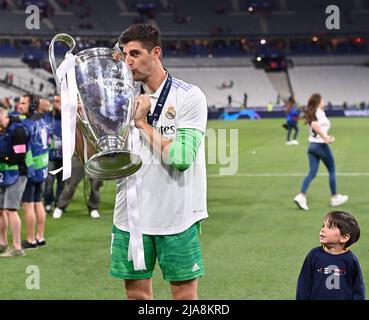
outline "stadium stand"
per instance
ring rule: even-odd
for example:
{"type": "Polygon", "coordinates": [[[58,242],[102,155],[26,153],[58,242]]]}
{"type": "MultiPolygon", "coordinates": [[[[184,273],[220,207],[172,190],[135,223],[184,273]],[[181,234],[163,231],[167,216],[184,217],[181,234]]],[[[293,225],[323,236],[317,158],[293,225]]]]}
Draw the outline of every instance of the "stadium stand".
{"type": "MultiPolygon", "coordinates": [[[[134,22],[145,21],[157,24],[162,30],[164,36],[215,36],[268,35],[317,34],[322,32],[326,17],[325,8],[331,2],[322,0],[306,1],[288,0],[284,1],[274,0],[265,1],[229,0],[220,1],[216,0],[205,1],[189,0],[183,1],[175,0],[147,0],[137,1],[133,0],[103,1],[94,0],[74,1],[48,1],[20,1],[23,5],[14,6],[5,10],[0,10],[0,18],[2,22],[1,34],[52,34],[56,31],[69,30],[77,31],[82,35],[96,35],[109,34],[117,36],[124,27],[134,22]],[[24,23],[26,16],[24,10],[25,4],[42,3],[42,28],[38,30],[27,30],[24,23]]],[[[334,34],[342,33],[351,34],[368,30],[369,6],[366,1],[350,1],[338,0],[333,2],[340,7],[341,15],[341,30],[330,30],[334,34]]]]}
{"type": "Polygon", "coordinates": [[[13,78],[12,85],[17,88],[37,95],[41,94],[47,96],[53,94],[54,90],[54,87],[49,81],[45,80],[44,76],[40,76],[40,72],[44,72],[42,71],[36,72],[32,69],[27,67],[21,68],[0,68],[0,78],[4,79],[6,75],[10,73],[13,74],[13,78]]]}
{"type": "Polygon", "coordinates": [[[18,96],[19,96],[19,92],[12,90],[10,90],[6,88],[4,88],[0,86],[0,99],[4,97],[7,97],[13,99],[18,96]]]}
{"type": "Polygon", "coordinates": [[[227,98],[230,94],[232,98],[232,106],[240,107],[242,105],[244,94],[248,93],[248,105],[255,108],[269,104],[267,103],[275,102],[277,98],[277,93],[267,77],[264,70],[257,70],[253,68],[247,68],[242,68],[181,68],[171,68],[172,75],[183,80],[200,86],[206,95],[209,106],[222,107],[227,106],[227,98]],[[222,88],[223,83],[227,85],[233,81],[233,86],[229,88],[222,88]]]}
{"type": "MultiPolygon", "coordinates": [[[[207,1],[189,0],[104,0],[20,0],[16,1],[4,1],[0,9],[1,28],[0,33],[0,79],[5,79],[7,73],[13,74],[12,85],[23,90],[38,93],[41,85],[45,95],[53,94],[52,78],[48,64],[47,49],[52,36],[60,32],[67,32],[76,38],[78,45],[76,51],[99,46],[113,46],[122,30],[136,22],[152,23],[159,27],[163,36],[164,62],[174,75],[186,81],[201,85],[208,97],[208,104],[219,108],[227,106],[230,95],[233,107],[242,105],[244,94],[248,93],[248,105],[255,107],[265,106],[295,92],[303,104],[311,90],[321,90],[326,99],[336,104],[368,102],[363,85],[369,80],[365,65],[368,61],[369,7],[368,1],[360,0],[353,1],[335,0],[340,9],[341,30],[332,30],[328,32],[325,28],[325,8],[332,3],[326,0],[211,0],[207,1]],[[41,30],[27,30],[25,26],[25,9],[31,3],[41,7],[41,30]],[[257,56],[264,58],[276,57],[288,65],[288,80],[285,69],[272,74],[273,70],[254,65],[257,56]],[[331,88],[336,86],[343,89],[332,99],[331,88]],[[223,82],[228,83],[233,80],[233,88],[219,89],[223,82]],[[350,72],[350,81],[341,76],[350,72]],[[308,89],[305,94],[301,91],[305,85],[308,89]]],[[[55,48],[56,55],[61,58],[66,50],[65,45],[57,44],[55,48]]],[[[1,83],[2,90],[12,90],[8,83],[1,83]]]]}
{"type": "Polygon", "coordinates": [[[346,103],[355,105],[362,102],[369,102],[369,96],[368,86],[369,76],[369,68],[365,67],[355,66],[309,66],[304,67],[296,67],[289,70],[289,74],[294,92],[299,101],[307,101],[312,92],[320,92],[324,98],[326,102],[330,102],[334,105],[341,105],[346,102],[346,103]]]}

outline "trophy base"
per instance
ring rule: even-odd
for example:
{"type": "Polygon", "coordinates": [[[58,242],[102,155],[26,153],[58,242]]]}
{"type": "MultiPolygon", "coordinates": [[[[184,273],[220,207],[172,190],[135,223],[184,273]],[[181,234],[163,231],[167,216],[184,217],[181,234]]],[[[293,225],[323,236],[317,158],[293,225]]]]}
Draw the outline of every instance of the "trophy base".
{"type": "Polygon", "coordinates": [[[85,164],[85,172],[87,176],[93,179],[98,180],[113,180],[126,177],[133,174],[141,167],[142,163],[141,158],[137,155],[133,153],[126,151],[103,151],[92,156],[85,164]]]}

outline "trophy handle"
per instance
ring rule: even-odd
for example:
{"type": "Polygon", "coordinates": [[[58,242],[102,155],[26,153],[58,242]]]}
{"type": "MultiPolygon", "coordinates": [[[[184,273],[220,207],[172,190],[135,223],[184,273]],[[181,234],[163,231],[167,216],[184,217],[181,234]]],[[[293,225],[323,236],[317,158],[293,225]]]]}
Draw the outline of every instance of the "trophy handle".
{"type": "Polygon", "coordinates": [[[122,51],[119,45],[119,41],[117,42],[116,43],[113,48],[114,51],[118,51],[118,52],[122,53],[122,51]]]}
{"type": "Polygon", "coordinates": [[[69,35],[64,33],[60,33],[60,34],[55,35],[51,41],[49,47],[49,60],[54,78],[59,92],[60,92],[60,80],[57,75],[56,71],[57,69],[57,65],[54,50],[54,45],[56,41],[61,41],[65,43],[69,46],[69,50],[67,51],[66,55],[72,52],[76,46],[76,42],[73,37],[69,35]]]}

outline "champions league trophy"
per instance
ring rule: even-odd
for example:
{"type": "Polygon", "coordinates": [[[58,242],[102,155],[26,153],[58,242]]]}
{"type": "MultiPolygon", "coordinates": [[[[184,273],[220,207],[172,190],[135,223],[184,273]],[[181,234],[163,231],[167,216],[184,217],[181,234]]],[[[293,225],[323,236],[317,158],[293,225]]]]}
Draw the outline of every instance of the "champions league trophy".
{"type": "Polygon", "coordinates": [[[113,49],[101,47],[83,50],[74,56],[71,54],[76,44],[75,40],[68,34],[57,34],[52,40],[49,47],[49,59],[55,80],[60,90],[61,78],[58,73],[54,50],[54,42],[61,41],[68,45],[70,49],[65,55],[65,59],[73,57],[73,61],[78,96],[80,101],[77,112],[77,122],[84,137],[93,148],[95,154],[85,162],[85,173],[91,178],[99,180],[109,180],[126,177],[136,172],[141,166],[142,162],[139,156],[127,150],[126,141],[131,129],[130,125],[133,118],[135,90],[132,73],[122,59],[121,53],[113,49]]]}

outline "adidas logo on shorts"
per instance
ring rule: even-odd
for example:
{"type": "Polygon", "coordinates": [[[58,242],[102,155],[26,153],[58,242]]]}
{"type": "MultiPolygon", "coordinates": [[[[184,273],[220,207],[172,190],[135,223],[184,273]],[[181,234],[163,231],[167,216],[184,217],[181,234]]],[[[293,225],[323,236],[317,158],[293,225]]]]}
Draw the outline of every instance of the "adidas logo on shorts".
{"type": "Polygon", "coordinates": [[[195,263],[192,268],[192,271],[195,272],[199,270],[200,268],[197,263],[195,263]]]}

